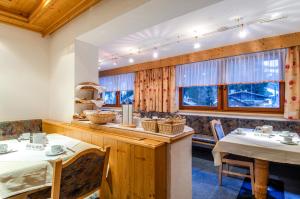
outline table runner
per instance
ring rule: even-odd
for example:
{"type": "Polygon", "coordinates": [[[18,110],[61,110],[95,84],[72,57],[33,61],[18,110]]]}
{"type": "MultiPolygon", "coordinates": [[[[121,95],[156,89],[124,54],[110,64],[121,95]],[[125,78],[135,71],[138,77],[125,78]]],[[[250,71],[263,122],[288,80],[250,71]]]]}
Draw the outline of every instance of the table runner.
{"type": "MultiPolygon", "coordinates": [[[[18,150],[17,152],[13,152],[8,154],[0,155],[0,198],[5,198],[13,196],[18,194],[48,186],[51,186],[52,181],[53,165],[53,161],[59,158],[66,160],[73,156],[75,154],[71,150],[67,150],[65,154],[58,156],[45,156],[45,150],[39,151],[26,150],[26,144],[29,142],[19,142],[16,140],[8,140],[6,141],[1,141],[0,143],[7,143],[10,147],[18,150]]],[[[96,146],[86,143],[80,141],[72,138],[57,134],[49,134],[47,136],[49,143],[48,145],[55,144],[60,144],[70,148],[76,152],[89,148],[96,147],[96,146]]]]}
{"type": "MultiPolygon", "coordinates": [[[[251,129],[242,129],[243,134],[236,134],[235,131],[227,135],[217,143],[212,152],[214,157],[214,162],[215,166],[219,166],[221,163],[221,153],[229,153],[243,156],[253,158],[274,162],[294,164],[300,165],[300,145],[288,145],[280,143],[280,140],[283,140],[283,137],[279,136],[280,132],[274,132],[275,136],[270,137],[265,134],[256,133],[251,129]]],[[[299,137],[296,133],[295,136],[294,141],[299,141],[299,137]]]]}

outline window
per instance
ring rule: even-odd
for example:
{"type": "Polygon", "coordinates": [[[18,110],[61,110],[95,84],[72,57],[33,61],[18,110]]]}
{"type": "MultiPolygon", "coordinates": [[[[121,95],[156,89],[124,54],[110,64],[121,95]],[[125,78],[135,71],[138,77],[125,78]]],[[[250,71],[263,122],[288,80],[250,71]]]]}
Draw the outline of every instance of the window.
{"type": "Polygon", "coordinates": [[[245,84],[237,84],[217,86],[209,86],[187,87],[183,87],[179,88],[179,108],[182,110],[208,110],[231,111],[235,111],[250,112],[281,113],[283,112],[284,90],[284,83],[274,82],[265,82],[267,83],[245,84]]]}
{"type": "Polygon", "coordinates": [[[181,92],[181,103],[182,107],[188,107],[192,108],[197,107],[205,107],[209,108],[209,107],[213,108],[218,106],[218,87],[216,86],[201,86],[199,87],[190,87],[182,88],[180,94],[181,92]]]}
{"type": "Polygon", "coordinates": [[[274,50],[221,58],[219,59],[196,62],[176,66],[176,85],[179,90],[179,108],[182,110],[186,109],[193,110],[209,110],[230,111],[275,113],[283,113],[284,91],[284,66],[286,54],[286,49],[277,49],[274,50]],[[207,85],[216,85],[214,86],[205,86],[207,85]]]}
{"type": "Polygon", "coordinates": [[[104,95],[104,101],[106,105],[116,105],[117,101],[117,95],[116,93],[118,92],[105,92],[104,95]]]}
{"type": "Polygon", "coordinates": [[[246,107],[267,108],[279,108],[280,106],[279,88],[279,84],[277,81],[276,83],[272,82],[267,82],[269,83],[251,84],[246,84],[228,85],[227,95],[228,97],[228,107],[246,107]]]}
{"type": "Polygon", "coordinates": [[[100,77],[99,79],[99,83],[100,85],[105,87],[106,88],[106,92],[102,95],[104,99],[105,105],[103,106],[110,107],[119,107],[123,104],[127,103],[132,104],[134,99],[134,91],[133,93],[135,74],[133,73],[126,73],[128,74],[124,74],[109,76],[100,77]]]}
{"type": "Polygon", "coordinates": [[[131,91],[118,91],[108,92],[104,92],[104,99],[105,105],[103,106],[110,107],[119,107],[123,104],[132,104],[134,99],[134,95],[133,90],[129,90],[131,91]]]}
{"type": "Polygon", "coordinates": [[[132,104],[134,99],[134,94],[132,90],[128,91],[120,91],[120,104],[132,104]]]}

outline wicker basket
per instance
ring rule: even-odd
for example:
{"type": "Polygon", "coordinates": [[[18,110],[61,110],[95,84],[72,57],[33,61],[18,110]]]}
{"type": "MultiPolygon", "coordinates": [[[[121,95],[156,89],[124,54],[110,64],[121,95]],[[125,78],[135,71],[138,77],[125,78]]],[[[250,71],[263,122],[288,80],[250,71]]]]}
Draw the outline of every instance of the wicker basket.
{"type": "Polygon", "coordinates": [[[176,119],[172,119],[173,123],[182,123],[186,124],[186,119],[182,118],[174,118],[176,119]]]}
{"type": "Polygon", "coordinates": [[[184,130],[185,123],[179,122],[181,123],[173,122],[171,123],[163,121],[159,121],[161,122],[158,122],[158,125],[159,133],[163,134],[167,134],[172,135],[182,133],[184,130]]]}
{"type": "Polygon", "coordinates": [[[99,113],[87,114],[87,119],[93,123],[96,124],[105,124],[113,121],[114,120],[115,120],[116,115],[113,113],[105,113],[101,112],[99,113]]]}
{"type": "Polygon", "coordinates": [[[144,119],[141,123],[144,130],[147,131],[153,132],[157,133],[158,131],[158,129],[157,120],[147,119],[145,121],[144,119]]]}

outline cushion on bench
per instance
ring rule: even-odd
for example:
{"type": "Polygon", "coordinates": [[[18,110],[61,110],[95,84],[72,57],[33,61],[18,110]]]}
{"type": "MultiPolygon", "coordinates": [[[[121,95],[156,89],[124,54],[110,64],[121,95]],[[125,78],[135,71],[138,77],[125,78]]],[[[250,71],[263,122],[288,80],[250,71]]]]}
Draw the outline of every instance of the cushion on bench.
{"type": "Polygon", "coordinates": [[[215,145],[215,142],[213,136],[202,134],[196,133],[198,134],[194,134],[192,140],[196,142],[196,143],[200,143],[212,145],[215,145]]]}

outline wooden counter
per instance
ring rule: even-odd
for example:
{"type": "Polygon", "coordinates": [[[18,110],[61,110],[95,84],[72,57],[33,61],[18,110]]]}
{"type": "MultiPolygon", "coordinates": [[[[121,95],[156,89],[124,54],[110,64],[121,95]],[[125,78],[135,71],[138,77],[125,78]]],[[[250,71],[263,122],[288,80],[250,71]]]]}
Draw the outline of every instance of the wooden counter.
{"type": "Polygon", "coordinates": [[[192,199],[192,156],[191,151],[193,130],[190,128],[186,128],[184,133],[174,136],[162,136],[158,134],[145,133],[135,130],[123,128],[118,128],[112,125],[90,126],[90,124],[69,123],[65,123],[49,120],[43,120],[43,131],[49,133],[58,133],[84,141],[102,147],[111,146],[111,153],[109,163],[112,176],[112,192],[110,192],[107,184],[103,186],[104,190],[102,194],[102,198],[124,199],[133,198],[144,199],[148,198],[167,199],[176,199],[181,198],[192,199]]]}

